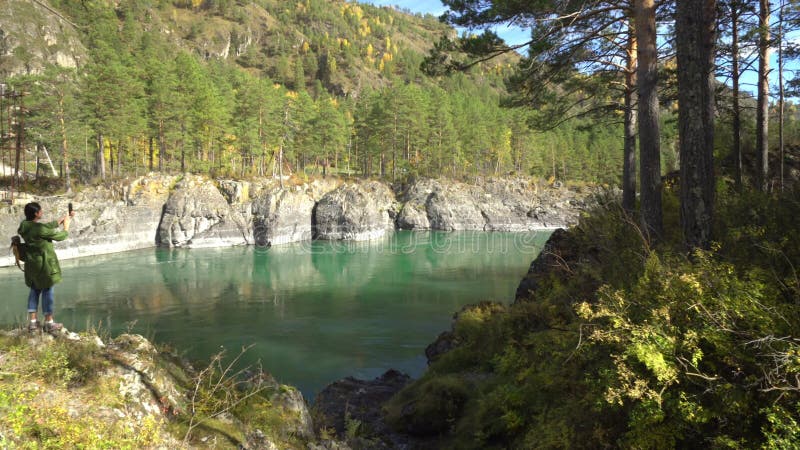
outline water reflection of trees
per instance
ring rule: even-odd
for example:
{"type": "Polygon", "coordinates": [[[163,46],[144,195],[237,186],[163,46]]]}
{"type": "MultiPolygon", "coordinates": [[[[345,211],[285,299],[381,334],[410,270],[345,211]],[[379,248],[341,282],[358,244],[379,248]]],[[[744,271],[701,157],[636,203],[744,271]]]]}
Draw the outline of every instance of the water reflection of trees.
{"type": "MultiPolygon", "coordinates": [[[[319,386],[335,377],[358,373],[366,377],[388,366],[412,367],[427,343],[448,325],[450,315],[464,304],[492,298],[507,301],[534,254],[514,250],[516,236],[499,233],[479,233],[397,232],[379,240],[364,242],[319,242],[274,246],[270,248],[247,247],[215,249],[159,249],[64,262],[65,280],[57,289],[58,318],[81,329],[88,316],[115,334],[125,330],[128,322],[139,319],[133,330],[188,351],[189,356],[203,359],[219,350],[220,344],[231,350],[257,342],[253,355],[285,380],[295,382],[305,388],[319,386]]],[[[23,283],[13,295],[24,300],[23,283]]]]}

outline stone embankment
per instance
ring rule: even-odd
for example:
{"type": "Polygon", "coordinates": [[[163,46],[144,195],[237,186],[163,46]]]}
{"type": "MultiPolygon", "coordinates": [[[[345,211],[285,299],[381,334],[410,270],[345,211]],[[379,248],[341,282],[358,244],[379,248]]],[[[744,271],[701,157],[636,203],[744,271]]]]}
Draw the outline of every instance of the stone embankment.
{"type": "MultiPolygon", "coordinates": [[[[396,186],[372,180],[347,181],[335,179],[316,180],[306,184],[281,187],[273,179],[254,181],[213,180],[193,175],[156,175],[151,174],[113,188],[100,187],[88,188],[76,194],[50,197],[18,196],[14,205],[0,207],[0,229],[5,237],[14,235],[23,215],[23,205],[29,201],[39,201],[45,212],[45,220],[55,220],[67,211],[67,203],[74,203],[77,214],[72,224],[69,239],[55,245],[60,258],[87,256],[160,246],[193,248],[244,245],[270,246],[314,239],[341,240],[362,240],[379,238],[395,229],[414,230],[442,230],[523,231],[564,227],[576,223],[580,212],[587,208],[597,190],[590,188],[577,189],[537,185],[522,179],[490,179],[471,184],[445,180],[423,179],[396,186]]],[[[0,266],[13,265],[10,252],[0,255],[0,266]]]]}

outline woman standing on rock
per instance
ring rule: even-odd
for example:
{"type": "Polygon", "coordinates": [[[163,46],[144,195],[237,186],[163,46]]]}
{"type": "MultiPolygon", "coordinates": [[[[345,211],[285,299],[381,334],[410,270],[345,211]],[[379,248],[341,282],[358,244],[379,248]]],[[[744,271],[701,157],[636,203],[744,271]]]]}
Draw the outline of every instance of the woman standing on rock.
{"type": "Polygon", "coordinates": [[[42,300],[42,311],[45,316],[44,331],[55,331],[63,328],[62,324],[54,322],[53,315],[54,296],[53,291],[54,285],[62,280],[60,265],[51,241],[62,241],[68,237],[68,231],[71,218],[74,214],[72,211],[57,221],[46,223],[40,222],[43,212],[41,207],[37,202],[27,203],[24,209],[26,219],[19,226],[18,233],[25,241],[26,245],[25,266],[25,281],[30,290],[28,299],[29,331],[36,331],[39,327],[37,313],[40,295],[42,300]],[[59,225],[63,225],[63,230],[59,230],[59,225]]]}

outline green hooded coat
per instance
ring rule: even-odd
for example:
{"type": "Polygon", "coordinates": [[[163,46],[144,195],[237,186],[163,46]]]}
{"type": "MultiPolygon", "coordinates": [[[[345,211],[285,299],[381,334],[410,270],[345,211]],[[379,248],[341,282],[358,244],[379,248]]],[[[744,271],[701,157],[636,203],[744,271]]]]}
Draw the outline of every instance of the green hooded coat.
{"type": "Polygon", "coordinates": [[[51,287],[62,280],[60,265],[51,241],[62,241],[68,237],[68,231],[59,230],[58,222],[43,223],[25,220],[19,226],[18,233],[25,241],[26,245],[25,268],[25,281],[27,286],[42,289],[51,287]]]}

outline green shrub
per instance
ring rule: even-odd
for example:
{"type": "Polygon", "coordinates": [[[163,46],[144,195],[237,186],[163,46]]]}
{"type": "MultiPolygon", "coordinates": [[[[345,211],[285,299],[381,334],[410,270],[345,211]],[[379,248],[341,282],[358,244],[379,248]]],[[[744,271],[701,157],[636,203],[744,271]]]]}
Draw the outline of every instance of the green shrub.
{"type": "Polygon", "coordinates": [[[387,411],[391,424],[407,430],[430,424],[429,432],[443,433],[441,448],[681,448],[705,446],[716,448],[796,448],[800,429],[800,279],[797,272],[800,262],[800,202],[791,196],[779,198],[756,193],[736,194],[722,191],[719,195],[713,249],[687,254],[681,243],[677,199],[672,191],[664,195],[666,235],[656,244],[641,233],[635,221],[616,206],[604,206],[586,215],[579,227],[570,230],[554,251],[556,264],[536,275],[536,289],[530,297],[494,311],[479,308],[461,315],[454,327],[459,347],[441,356],[421,379],[410,385],[389,403],[387,411]],[[446,386],[467,386],[460,413],[448,415],[448,405],[454,404],[446,386]]]}

